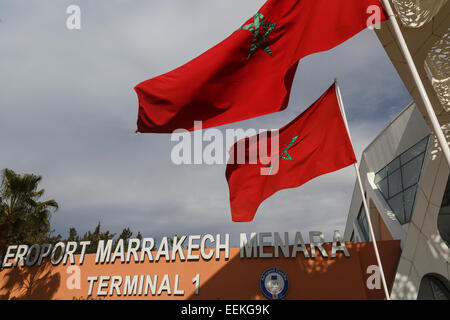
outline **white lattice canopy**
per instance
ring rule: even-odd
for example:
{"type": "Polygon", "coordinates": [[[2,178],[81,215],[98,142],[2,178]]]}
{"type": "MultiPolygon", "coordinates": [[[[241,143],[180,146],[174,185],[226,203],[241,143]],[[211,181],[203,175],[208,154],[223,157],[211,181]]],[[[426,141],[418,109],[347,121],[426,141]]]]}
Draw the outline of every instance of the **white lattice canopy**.
{"type": "Polygon", "coordinates": [[[446,3],[449,0],[392,0],[392,4],[397,12],[399,18],[404,26],[412,28],[418,28],[422,26],[432,20],[433,18],[446,3]]]}
{"type": "Polygon", "coordinates": [[[450,27],[447,33],[443,35],[439,41],[431,48],[426,57],[425,62],[425,69],[435,91],[445,111],[450,111],[450,27]]]}

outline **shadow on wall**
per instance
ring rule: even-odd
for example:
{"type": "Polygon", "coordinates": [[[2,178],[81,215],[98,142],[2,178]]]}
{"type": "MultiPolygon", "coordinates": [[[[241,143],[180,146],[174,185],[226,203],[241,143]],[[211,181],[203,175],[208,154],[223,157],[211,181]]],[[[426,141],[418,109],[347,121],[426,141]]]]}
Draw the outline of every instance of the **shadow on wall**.
{"type": "Polygon", "coordinates": [[[61,277],[59,273],[55,273],[50,262],[44,261],[41,266],[33,266],[33,267],[5,269],[0,272],[0,300],[19,299],[27,300],[46,299],[50,299],[54,296],[60,285],[61,277]]]}
{"type": "MultiPolygon", "coordinates": [[[[289,281],[289,287],[286,299],[336,299],[340,300],[345,299],[357,300],[362,299],[384,299],[383,290],[369,290],[365,287],[367,276],[366,271],[368,266],[376,264],[376,260],[373,251],[372,243],[356,243],[346,242],[350,254],[350,258],[345,257],[340,251],[335,259],[322,258],[317,250],[318,256],[314,259],[305,259],[300,251],[296,258],[241,259],[238,254],[231,258],[226,265],[200,286],[199,295],[191,295],[187,299],[220,299],[235,299],[256,300],[265,299],[260,286],[261,275],[269,268],[277,268],[286,273],[289,281]]],[[[379,244],[381,257],[384,262],[383,266],[387,275],[387,281],[391,290],[400,252],[400,241],[381,241],[379,244]]],[[[331,244],[327,243],[323,246],[329,255],[331,250],[331,244]]],[[[265,252],[273,253],[273,248],[266,248],[265,252]]],[[[310,246],[306,245],[310,253],[310,246]]]]}

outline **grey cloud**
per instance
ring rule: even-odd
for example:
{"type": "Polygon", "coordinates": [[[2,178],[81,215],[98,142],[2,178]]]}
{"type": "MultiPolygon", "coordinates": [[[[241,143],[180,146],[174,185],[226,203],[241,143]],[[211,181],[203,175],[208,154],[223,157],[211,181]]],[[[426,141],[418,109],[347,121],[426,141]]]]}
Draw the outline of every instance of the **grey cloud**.
{"type": "MultiPolygon", "coordinates": [[[[76,226],[81,233],[93,228],[99,220],[104,227],[116,232],[127,226],[148,236],[197,233],[233,233],[259,231],[293,231],[324,230],[329,236],[336,227],[343,231],[355,179],[353,169],[349,168],[317,178],[298,188],[281,191],[262,204],[253,223],[232,223],[229,210],[228,190],[224,174],[225,166],[176,166],[170,162],[170,135],[136,134],[137,100],[133,88],[137,83],[170,70],[188,61],[222,40],[235,30],[263,4],[263,0],[127,1],[78,1],[82,11],[82,31],[70,31],[65,28],[65,10],[73,1],[46,2],[5,0],[0,5],[2,22],[0,26],[0,71],[0,167],[9,167],[20,172],[31,172],[43,175],[43,186],[47,191],[46,197],[57,199],[61,208],[51,219],[57,233],[65,235],[69,227],[76,226]]],[[[408,94],[373,32],[364,31],[337,48],[305,58],[301,62],[295,79],[289,108],[282,112],[226,126],[219,128],[243,128],[268,129],[281,127],[309,106],[331,83],[335,76],[339,76],[357,157],[371,140],[410,99],[408,94]]]]}

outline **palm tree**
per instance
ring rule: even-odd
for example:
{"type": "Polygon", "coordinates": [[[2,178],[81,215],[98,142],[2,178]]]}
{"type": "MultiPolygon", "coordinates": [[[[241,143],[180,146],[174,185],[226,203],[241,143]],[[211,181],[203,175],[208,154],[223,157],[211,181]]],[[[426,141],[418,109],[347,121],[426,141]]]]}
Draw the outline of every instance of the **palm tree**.
{"type": "Polygon", "coordinates": [[[52,212],[58,210],[58,205],[55,200],[39,201],[45,191],[37,188],[43,177],[32,174],[18,174],[10,169],[3,169],[0,187],[0,251],[4,251],[7,245],[13,242],[26,244],[39,243],[44,241],[50,230],[50,225],[49,220],[52,212]]]}

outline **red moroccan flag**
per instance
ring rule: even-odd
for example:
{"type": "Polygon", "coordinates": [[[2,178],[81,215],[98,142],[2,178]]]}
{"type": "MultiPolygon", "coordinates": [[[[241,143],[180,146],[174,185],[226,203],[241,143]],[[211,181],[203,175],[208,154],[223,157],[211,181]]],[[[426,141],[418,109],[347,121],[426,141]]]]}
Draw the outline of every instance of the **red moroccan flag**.
{"type": "Polygon", "coordinates": [[[287,107],[292,83],[299,60],[310,54],[331,49],[367,27],[367,21],[370,15],[367,11],[369,6],[376,6],[380,8],[382,20],[386,20],[378,0],[268,0],[260,10],[240,28],[223,41],[203,54],[184,65],[170,72],[138,84],[135,88],[139,101],[138,132],[169,133],[179,128],[193,130],[194,120],[203,121],[202,127],[206,128],[226,124],[280,111],[287,107]]]}
{"type": "Polygon", "coordinates": [[[284,189],[297,187],[318,176],[343,168],[356,162],[356,158],[340,110],[334,85],[332,85],[317,101],[294,120],[279,130],[278,134],[268,135],[264,137],[260,134],[256,136],[239,141],[232,148],[226,170],[226,176],[229,186],[232,220],[238,222],[247,222],[252,220],[260,204],[266,199],[278,191],[284,189]],[[249,163],[251,152],[262,145],[269,146],[273,145],[270,139],[279,138],[279,149],[267,152],[270,162],[263,159],[265,152],[261,155],[257,151],[257,160],[254,165],[249,163]],[[241,164],[237,163],[239,149],[238,145],[243,142],[245,162],[241,160],[241,164]]]}

